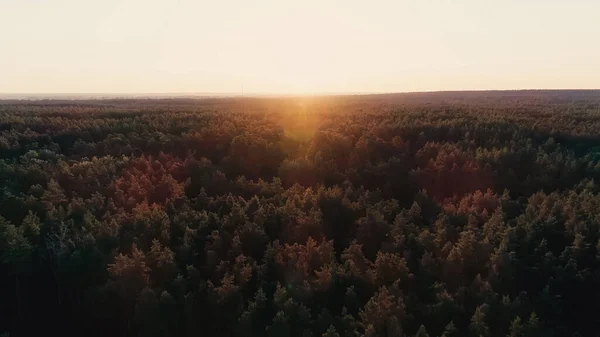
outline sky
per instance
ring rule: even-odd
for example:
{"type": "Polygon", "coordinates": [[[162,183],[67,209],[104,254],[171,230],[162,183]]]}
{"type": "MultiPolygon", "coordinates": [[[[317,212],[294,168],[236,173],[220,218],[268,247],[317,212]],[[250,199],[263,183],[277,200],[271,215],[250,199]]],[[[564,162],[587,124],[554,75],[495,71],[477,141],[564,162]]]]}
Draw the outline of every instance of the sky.
{"type": "Polygon", "coordinates": [[[0,93],[353,93],[449,90],[586,88],[600,88],[600,0],[331,0],[55,0],[0,0],[0,93]]]}

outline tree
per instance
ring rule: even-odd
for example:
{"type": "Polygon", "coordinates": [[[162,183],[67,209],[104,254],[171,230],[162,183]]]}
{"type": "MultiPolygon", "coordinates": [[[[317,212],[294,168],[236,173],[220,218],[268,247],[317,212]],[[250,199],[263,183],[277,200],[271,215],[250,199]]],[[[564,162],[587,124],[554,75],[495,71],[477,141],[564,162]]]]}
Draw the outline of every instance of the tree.
{"type": "Polygon", "coordinates": [[[291,331],[288,321],[288,319],[282,311],[278,311],[274,318],[272,323],[267,329],[268,335],[274,337],[284,337],[291,336],[291,331]]]}
{"type": "Polygon", "coordinates": [[[340,337],[340,336],[336,331],[335,327],[332,325],[330,325],[326,332],[322,334],[322,337],[340,337]]]}
{"type": "Polygon", "coordinates": [[[378,252],[374,265],[379,285],[390,285],[397,281],[402,283],[407,282],[411,275],[406,265],[406,261],[397,254],[385,253],[378,252]]]}
{"type": "Polygon", "coordinates": [[[21,224],[23,231],[24,235],[30,240],[36,240],[40,234],[40,225],[41,227],[40,219],[37,215],[30,211],[29,211],[28,215],[24,218],[21,224]]]}
{"type": "Polygon", "coordinates": [[[0,216],[0,252],[2,252],[1,259],[2,264],[7,265],[11,275],[14,277],[14,292],[16,299],[16,310],[18,320],[22,319],[24,314],[23,291],[21,288],[22,275],[31,269],[31,259],[35,249],[25,236],[24,228],[15,226],[0,216]]]}
{"type": "Polygon", "coordinates": [[[18,273],[23,272],[29,269],[31,256],[35,248],[26,237],[25,233],[26,227],[17,227],[0,216],[0,251],[2,251],[2,262],[10,266],[13,273],[18,273]]]}
{"type": "Polygon", "coordinates": [[[42,198],[47,210],[52,210],[56,207],[66,204],[68,200],[64,190],[53,178],[48,183],[47,187],[42,198]]]}
{"type": "Polygon", "coordinates": [[[390,226],[381,213],[377,210],[367,211],[367,216],[359,219],[357,222],[357,231],[356,235],[357,243],[362,245],[366,257],[373,261],[375,258],[382,244],[385,240],[390,230],[390,226]]]}
{"type": "Polygon", "coordinates": [[[457,336],[457,330],[452,320],[451,322],[447,324],[442,335],[442,337],[450,337],[457,336]]]}
{"type": "Polygon", "coordinates": [[[522,325],[520,317],[517,316],[512,322],[510,325],[509,329],[509,333],[506,337],[522,337],[523,335],[523,325],[522,325]]]}
{"type": "Polygon", "coordinates": [[[536,314],[535,312],[532,312],[529,319],[525,325],[524,329],[523,330],[523,335],[526,337],[539,337],[543,335],[540,325],[539,319],[536,314]]]}
{"type": "Polygon", "coordinates": [[[485,313],[488,308],[488,304],[484,304],[477,307],[471,319],[471,324],[469,325],[469,329],[472,335],[476,337],[484,337],[489,336],[489,329],[485,321],[485,313]]]}
{"type": "Polygon", "coordinates": [[[150,269],[147,267],[145,254],[134,244],[131,249],[131,254],[127,255],[120,254],[115,257],[114,263],[108,265],[107,270],[115,285],[125,298],[136,297],[139,292],[148,286],[149,282],[149,275],[150,269]]]}
{"type": "Polygon", "coordinates": [[[173,252],[167,247],[162,247],[161,243],[156,239],[153,239],[150,251],[147,256],[147,263],[150,273],[150,278],[155,285],[164,285],[172,279],[177,269],[174,258],[173,252]]]}
{"type": "Polygon", "coordinates": [[[134,311],[134,316],[133,321],[136,329],[140,336],[160,336],[160,332],[158,322],[160,318],[158,310],[158,301],[154,292],[151,289],[147,288],[142,290],[138,296],[134,311]]]}
{"type": "Polygon", "coordinates": [[[391,333],[400,335],[402,330],[401,329],[400,323],[404,316],[404,312],[405,308],[402,299],[393,295],[385,286],[380,288],[378,292],[371,298],[360,312],[361,321],[366,331],[367,331],[369,326],[372,326],[378,334],[385,335],[391,333]]]}
{"type": "Polygon", "coordinates": [[[162,336],[175,336],[179,335],[179,321],[177,304],[174,298],[167,291],[163,291],[158,302],[159,317],[160,327],[160,331],[162,336]]]}
{"type": "Polygon", "coordinates": [[[424,325],[421,325],[419,329],[415,335],[415,337],[429,337],[429,336],[424,325]]]}

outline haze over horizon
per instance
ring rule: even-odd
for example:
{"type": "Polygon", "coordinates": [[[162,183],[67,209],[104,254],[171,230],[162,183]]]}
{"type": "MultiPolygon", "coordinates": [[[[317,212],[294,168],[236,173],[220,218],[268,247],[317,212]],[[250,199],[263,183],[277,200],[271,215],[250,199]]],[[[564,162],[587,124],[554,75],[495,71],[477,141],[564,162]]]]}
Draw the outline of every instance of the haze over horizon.
{"type": "Polygon", "coordinates": [[[4,47],[0,57],[0,94],[104,94],[129,95],[144,94],[223,95],[230,94],[375,93],[460,90],[537,89],[600,89],[600,45],[594,42],[600,34],[600,2],[589,0],[560,1],[556,0],[502,1],[381,1],[376,4],[359,1],[325,1],[309,0],[300,2],[227,0],[215,4],[203,1],[116,0],[88,3],[71,0],[0,0],[0,44],[4,47]]]}

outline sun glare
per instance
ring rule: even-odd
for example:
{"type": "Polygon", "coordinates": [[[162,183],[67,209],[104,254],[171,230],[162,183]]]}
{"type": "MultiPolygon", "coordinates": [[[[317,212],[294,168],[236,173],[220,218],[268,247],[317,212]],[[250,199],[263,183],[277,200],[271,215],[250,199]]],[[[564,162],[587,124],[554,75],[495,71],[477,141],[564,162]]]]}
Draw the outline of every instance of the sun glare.
{"type": "Polygon", "coordinates": [[[312,103],[313,101],[310,97],[306,97],[297,100],[296,103],[289,108],[283,113],[278,115],[280,119],[279,121],[286,135],[287,136],[297,141],[306,141],[312,138],[319,127],[321,120],[320,116],[322,112],[312,103]]]}

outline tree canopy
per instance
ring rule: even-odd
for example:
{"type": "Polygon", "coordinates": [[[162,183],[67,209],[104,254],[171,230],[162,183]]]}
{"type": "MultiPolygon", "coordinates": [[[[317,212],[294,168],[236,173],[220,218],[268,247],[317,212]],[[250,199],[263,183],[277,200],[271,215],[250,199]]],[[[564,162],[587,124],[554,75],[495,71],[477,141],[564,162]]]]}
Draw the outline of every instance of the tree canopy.
{"type": "Polygon", "coordinates": [[[600,186],[600,91],[519,91],[323,97],[58,101],[0,101],[0,331],[15,336],[50,334],[81,336],[447,336],[596,336],[600,327],[600,186]]]}

